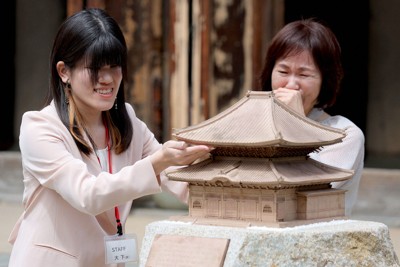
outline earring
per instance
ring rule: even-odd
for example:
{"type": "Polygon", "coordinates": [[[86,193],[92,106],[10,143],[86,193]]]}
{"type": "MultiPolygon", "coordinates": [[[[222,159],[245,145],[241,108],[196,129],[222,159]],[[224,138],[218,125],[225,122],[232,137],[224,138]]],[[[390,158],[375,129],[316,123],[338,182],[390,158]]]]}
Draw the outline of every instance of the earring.
{"type": "Polygon", "coordinates": [[[69,97],[68,90],[64,90],[65,104],[69,105],[69,97]]]}
{"type": "Polygon", "coordinates": [[[66,90],[64,90],[65,98],[65,102],[68,106],[69,102],[68,91],[68,89],[71,89],[71,85],[69,81],[69,78],[66,82],[66,88],[69,88],[66,90]]]}
{"type": "Polygon", "coordinates": [[[114,107],[116,111],[118,109],[117,102],[117,97],[116,96],[114,107]]]}

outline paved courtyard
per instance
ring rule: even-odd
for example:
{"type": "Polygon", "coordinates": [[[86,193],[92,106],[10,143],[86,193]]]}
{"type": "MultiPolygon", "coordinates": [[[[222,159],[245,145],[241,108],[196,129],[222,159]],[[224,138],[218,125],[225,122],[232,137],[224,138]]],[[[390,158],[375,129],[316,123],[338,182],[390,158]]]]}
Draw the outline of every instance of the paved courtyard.
{"type": "MultiPolygon", "coordinates": [[[[391,239],[396,255],[400,257],[400,196],[398,192],[400,187],[400,169],[383,169],[365,168],[360,186],[358,199],[352,214],[354,215],[348,219],[381,222],[388,226],[391,239]]],[[[22,211],[21,200],[23,189],[20,165],[20,154],[11,152],[13,153],[0,153],[0,220],[1,224],[0,231],[0,267],[8,267],[9,254],[12,247],[7,241],[9,235],[14,225],[22,211]]],[[[169,197],[160,198],[158,197],[146,197],[135,201],[134,204],[136,208],[132,209],[131,214],[127,221],[126,232],[136,234],[139,244],[139,249],[144,235],[146,225],[155,221],[166,220],[172,216],[183,215],[187,214],[187,209],[180,206],[169,197]]],[[[127,264],[127,267],[136,267],[136,264],[127,264]]]]}

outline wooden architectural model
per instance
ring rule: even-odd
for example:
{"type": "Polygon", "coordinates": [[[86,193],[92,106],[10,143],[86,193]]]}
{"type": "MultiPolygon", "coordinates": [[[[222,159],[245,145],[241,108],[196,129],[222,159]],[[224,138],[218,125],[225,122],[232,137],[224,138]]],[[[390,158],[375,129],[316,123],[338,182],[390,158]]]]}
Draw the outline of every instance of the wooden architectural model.
{"type": "Polygon", "coordinates": [[[192,144],[205,144],[215,147],[209,158],[189,166],[167,172],[169,180],[189,182],[189,214],[186,219],[194,222],[210,224],[246,224],[275,226],[279,227],[327,220],[344,217],[345,207],[344,197],[345,191],[332,188],[330,183],[350,179],[354,171],[336,168],[311,159],[307,154],[318,151],[318,149],[341,141],[345,135],[343,131],[322,125],[298,114],[290,108],[275,98],[272,92],[250,91],[247,95],[223,112],[199,124],[175,131],[173,135],[176,139],[185,141],[192,144]]]}

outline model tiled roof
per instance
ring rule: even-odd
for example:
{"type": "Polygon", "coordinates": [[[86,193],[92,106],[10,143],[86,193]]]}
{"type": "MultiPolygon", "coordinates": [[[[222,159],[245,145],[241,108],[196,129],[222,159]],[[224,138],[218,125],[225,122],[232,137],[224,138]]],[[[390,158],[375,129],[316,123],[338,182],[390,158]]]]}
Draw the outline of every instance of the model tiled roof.
{"type": "Polygon", "coordinates": [[[192,183],[199,183],[220,184],[226,186],[243,186],[241,185],[272,188],[289,187],[293,186],[323,184],[347,180],[353,175],[353,171],[333,167],[305,157],[275,159],[273,160],[262,158],[237,158],[215,157],[187,167],[170,171],[167,174],[170,180],[181,181],[192,183]]]}
{"type": "Polygon", "coordinates": [[[214,155],[237,156],[264,157],[273,157],[306,155],[322,146],[333,144],[341,141],[345,136],[344,131],[330,127],[322,125],[312,120],[300,115],[274,97],[273,92],[249,91],[247,95],[229,108],[215,116],[196,125],[177,130],[172,134],[176,139],[185,141],[189,143],[210,145],[216,148],[213,152],[214,155]]]}

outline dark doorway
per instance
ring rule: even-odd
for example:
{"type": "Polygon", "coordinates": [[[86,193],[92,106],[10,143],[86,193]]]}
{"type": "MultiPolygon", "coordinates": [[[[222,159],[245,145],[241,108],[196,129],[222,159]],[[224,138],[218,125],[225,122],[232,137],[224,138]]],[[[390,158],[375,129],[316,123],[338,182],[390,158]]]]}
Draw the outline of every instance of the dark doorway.
{"type": "Polygon", "coordinates": [[[3,54],[2,58],[3,62],[3,70],[0,72],[2,84],[2,103],[0,106],[0,114],[2,114],[2,119],[1,123],[2,125],[0,133],[0,150],[8,150],[14,145],[14,112],[15,104],[14,106],[15,90],[15,42],[16,36],[15,32],[16,18],[16,1],[5,1],[2,5],[2,14],[0,17],[0,25],[4,25],[1,28],[0,36],[3,36],[6,40],[3,44],[3,54]]]}
{"type": "Polygon", "coordinates": [[[332,115],[343,115],[351,120],[360,127],[365,135],[366,131],[366,122],[368,91],[368,56],[369,1],[360,1],[355,5],[350,5],[348,1],[339,0],[335,1],[331,1],[309,0],[301,1],[285,0],[285,23],[302,18],[314,17],[325,22],[332,30],[336,35],[341,45],[343,60],[343,65],[345,74],[342,86],[342,91],[335,106],[327,111],[332,115]]]}

